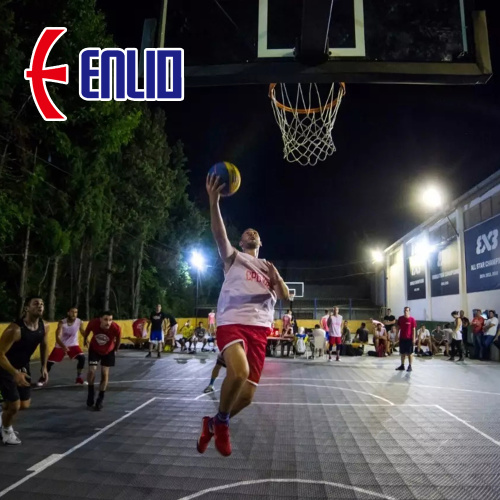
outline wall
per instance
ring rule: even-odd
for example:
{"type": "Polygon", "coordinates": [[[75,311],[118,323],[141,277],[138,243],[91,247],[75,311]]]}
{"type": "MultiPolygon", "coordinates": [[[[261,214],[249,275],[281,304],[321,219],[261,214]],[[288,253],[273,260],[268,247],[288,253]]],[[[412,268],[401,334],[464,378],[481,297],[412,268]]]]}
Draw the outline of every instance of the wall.
{"type": "MultiPolygon", "coordinates": [[[[440,322],[451,322],[453,318],[451,316],[451,312],[455,310],[460,310],[461,298],[459,294],[455,295],[452,295],[432,298],[432,320],[440,322]]],[[[471,313],[468,314],[471,316],[471,313]]]]}

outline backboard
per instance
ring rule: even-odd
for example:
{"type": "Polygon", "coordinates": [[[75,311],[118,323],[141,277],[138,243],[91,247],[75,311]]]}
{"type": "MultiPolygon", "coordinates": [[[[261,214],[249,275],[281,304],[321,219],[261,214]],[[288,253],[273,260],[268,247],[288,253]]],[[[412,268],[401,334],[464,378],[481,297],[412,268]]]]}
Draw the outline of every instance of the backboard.
{"type": "Polygon", "coordinates": [[[285,282],[289,289],[289,292],[294,294],[294,298],[303,298],[304,296],[304,282],[285,282]]]}
{"type": "MultiPolygon", "coordinates": [[[[165,46],[184,48],[186,86],[200,86],[284,82],[301,82],[394,83],[469,84],[484,83],[492,76],[485,13],[474,11],[473,0],[227,0],[163,0],[166,10],[165,46]],[[317,33],[327,33],[328,59],[321,64],[313,65],[302,64],[294,58],[294,49],[314,39],[317,33]]],[[[158,1],[156,15],[160,18],[160,6],[158,1]]]]}

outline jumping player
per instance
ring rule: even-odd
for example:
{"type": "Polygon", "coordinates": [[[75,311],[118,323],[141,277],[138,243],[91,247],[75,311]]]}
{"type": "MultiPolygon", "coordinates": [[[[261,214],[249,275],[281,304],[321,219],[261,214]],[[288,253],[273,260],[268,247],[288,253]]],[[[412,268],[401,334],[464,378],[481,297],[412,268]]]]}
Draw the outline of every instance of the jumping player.
{"type": "Polygon", "coordinates": [[[232,247],[229,241],[219,208],[220,193],[224,186],[216,176],[209,175],[205,184],[209,196],[212,232],[224,265],[225,278],[220,294],[217,309],[217,342],[227,370],[220,394],[219,412],[212,418],[205,416],[202,420],[202,429],[197,444],[198,452],[204,453],[212,437],[215,436],[215,448],[224,456],[230,456],[231,450],[229,427],[229,420],[251,403],[260,378],[265,358],[267,341],[274,315],[274,308],[277,298],[287,300],[289,295],[287,286],[272,263],[257,258],[261,244],[260,235],[254,229],[248,229],[242,234],[240,242],[241,252],[232,247]]]}
{"type": "MultiPolygon", "coordinates": [[[[79,344],[78,333],[84,335],[84,330],[83,323],[78,317],[78,308],[72,307],[67,313],[67,317],[59,322],[56,332],[56,344],[48,359],[47,370],[49,373],[55,363],[59,363],[63,360],[66,353],[69,358],[77,360],[77,375],[75,384],[85,385],[82,375],[85,363],[85,356],[79,344]]],[[[41,377],[37,385],[41,386],[45,384],[45,380],[41,377]]]]}
{"type": "Polygon", "coordinates": [[[89,322],[84,333],[84,345],[88,346],[88,336],[92,333],[93,335],[89,345],[88,356],[89,363],[88,378],[88,389],[87,406],[90,408],[94,406],[94,383],[97,366],[100,361],[101,367],[101,378],[98,397],[95,403],[95,410],[101,410],[103,406],[103,401],[109,378],[109,368],[115,366],[115,353],[119,349],[121,338],[121,327],[113,321],[113,314],[109,311],[104,311],[99,318],[95,318],[89,322]]]}
{"type": "Polygon", "coordinates": [[[24,410],[30,407],[30,359],[38,346],[40,346],[41,376],[48,382],[47,361],[47,344],[49,325],[43,321],[44,303],[40,297],[30,297],[24,301],[24,316],[17,321],[10,324],[0,337],[0,391],[3,397],[1,421],[2,421],[1,436],[4,444],[13,445],[20,445],[21,441],[12,426],[13,421],[20,409],[24,410]]]}

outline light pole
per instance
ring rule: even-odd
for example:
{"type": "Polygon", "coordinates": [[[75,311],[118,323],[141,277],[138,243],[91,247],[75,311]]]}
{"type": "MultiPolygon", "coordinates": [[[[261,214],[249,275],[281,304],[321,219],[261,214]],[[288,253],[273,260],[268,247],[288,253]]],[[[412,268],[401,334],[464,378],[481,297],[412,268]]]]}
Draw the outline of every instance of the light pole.
{"type": "Polygon", "coordinates": [[[196,287],[195,310],[195,318],[196,316],[195,326],[196,328],[198,321],[198,299],[199,295],[200,273],[206,268],[205,260],[204,256],[198,251],[194,250],[191,255],[191,265],[195,268],[197,272],[196,277],[196,287]]]}

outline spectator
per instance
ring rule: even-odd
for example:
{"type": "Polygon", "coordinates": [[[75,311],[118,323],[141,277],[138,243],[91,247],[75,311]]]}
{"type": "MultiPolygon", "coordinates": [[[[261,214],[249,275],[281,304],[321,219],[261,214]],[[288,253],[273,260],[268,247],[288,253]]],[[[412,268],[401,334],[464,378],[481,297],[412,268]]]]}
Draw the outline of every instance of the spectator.
{"type": "Polygon", "coordinates": [[[280,336],[280,332],[278,328],[276,328],[274,321],[271,326],[271,332],[270,336],[267,341],[267,346],[268,356],[276,356],[276,350],[279,343],[280,336]]]}
{"type": "Polygon", "coordinates": [[[194,348],[193,353],[196,353],[197,346],[198,342],[202,342],[202,352],[204,352],[208,339],[208,334],[207,330],[203,327],[203,323],[204,322],[200,321],[194,331],[194,336],[193,334],[194,342],[194,348]]]}
{"type": "Polygon", "coordinates": [[[465,357],[469,356],[470,358],[470,350],[471,344],[469,341],[469,327],[470,323],[469,319],[465,316],[464,310],[460,310],[460,318],[462,322],[462,340],[465,353],[465,357]]]}
{"type": "Polygon", "coordinates": [[[423,353],[422,346],[427,346],[431,354],[435,354],[433,344],[429,330],[423,324],[418,331],[417,352],[417,356],[421,357],[423,353]]]}
{"type": "MultiPolygon", "coordinates": [[[[444,332],[444,331],[440,325],[437,325],[435,329],[431,332],[431,340],[433,344],[434,348],[434,353],[436,354],[440,351],[440,347],[444,345],[445,351],[444,353],[447,357],[449,354],[449,343],[444,332]]],[[[453,332],[450,330],[449,335],[453,332]]],[[[449,323],[448,326],[449,328],[449,323]]]]}
{"type": "Polygon", "coordinates": [[[306,350],[306,344],[307,334],[305,333],[305,329],[304,327],[300,327],[298,332],[295,337],[294,342],[294,350],[295,354],[300,355],[301,355],[305,354],[306,350]]]}
{"type": "Polygon", "coordinates": [[[392,352],[397,352],[396,347],[399,345],[398,340],[398,333],[397,326],[393,325],[390,330],[388,334],[389,346],[389,354],[392,354],[392,352]]]}
{"type": "Polygon", "coordinates": [[[352,343],[352,339],[350,330],[348,326],[348,320],[345,320],[343,325],[342,334],[342,344],[345,345],[345,344],[349,345],[352,343]]]}
{"type": "Polygon", "coordinates": [[[362,322],[364,323],[361,323],[361,327],[357,329],[354,342],[364,343],[367,343],[368,341],[369,336],[369,332],[367,328],[366,327],[366,323],[362,322]]]}
{"type": "Polygon", "coordinates": [[[323,329],[325,332],[328,331],[328,327],[329,311],[327,310],[325,310],[325,314],[321,319],[319,328],[323,329]]]}
{"type": "Polygon", "coordinates": [[[494,310],[488,310],[488,318],[485,322],[483,328],[483,343],[482,341],[483,353],[482,360],[490,360],[490,347],[494,339],[497,337],[498,319],[494,310]]]}
{"type": "Polygon", "coordinates": [[[312,352],[313,352],[312,356],[313,360],[314,358],[315,351],[320,359],[323,357],[324,349],[325,345],[326,333],[324,329],[320,328],[320,324],[316,324],[312,334],[314,344],[315,348],[312,352]]]}
{"type": "Polygon", "coordinates": [[[451,353],[449,361],[454,361],[455,355],[458,350],[459,360],[457,361],[463,361],[462,342],[462,321],[459,315],[459,311],[453,311],[451,314],[454,319],[454,323],[452,326],[452,330],[451,353]]]}
{"type": "Polygon", "coordinates": [[[379,346],[382,345],[384,350],[384,355],[387,356],[389,351],[389,347],[388,336],[385,328],[381,322],[377,322],[375,328],[373,339],[374,339],[375,350],[378,356],[379,350],[379,346]]]}
{"type": "Polygon", "coordinates": [[[386,316],[384,316],[383,321],[383,323],[387,332],[391,331],[392,326],[396,326],[396,320],[395,316],[391,314],[391,310],[389,307],[386,312],[386,316]]]}
{"type": "Polygon", "coordinates": [[[483,351],[482,347],[483,337],[483,329],[485,321],[481,313],[481,309],[474,309],[473,314],[473,319],[471,324],[472,328],[473,339],[474,349],[474,358],[479,359],[483,358],[483,351]]]}
{"type": "Polygon", "coordinates": [[[281,356],[284,357],[285,346],[287,348],[287,352],[286,356],[289,356],[291,347],[292,347],[294,339],[294,337],[291,325],[290,325],[287,330],[282,332],[280,343],[281,347],[281,356]]]}
{"type": "Polygon", "coordinates": [[[291,326],[292,318],[292,311],[290,310],[288,310],[286,314],[283,315],[282,320],[282,333],[283,333],[287,332],[289,327],[291,326]]]}

